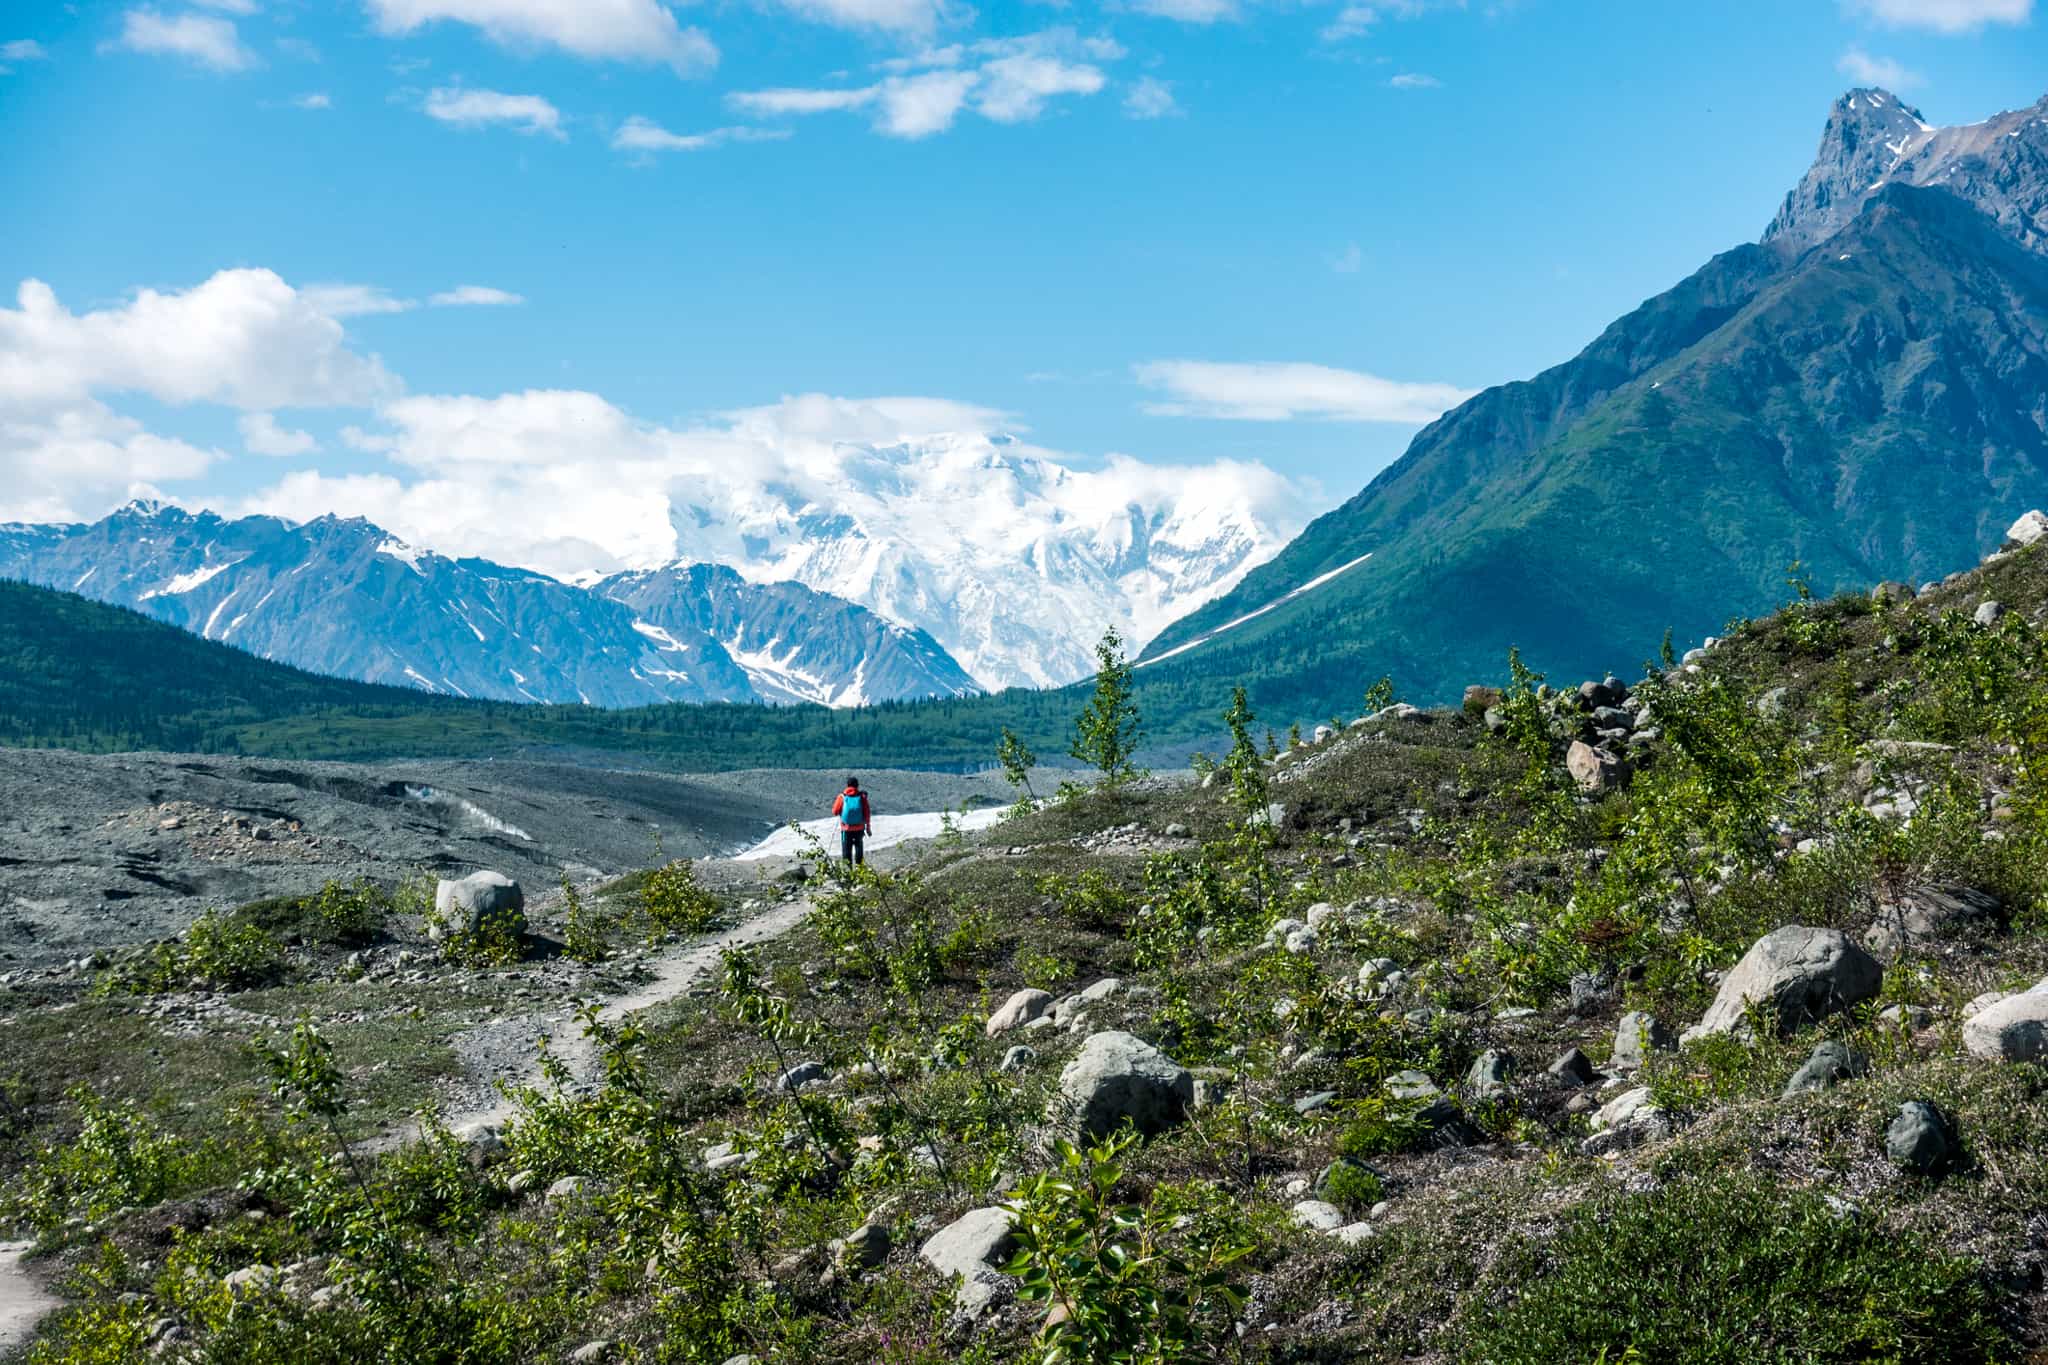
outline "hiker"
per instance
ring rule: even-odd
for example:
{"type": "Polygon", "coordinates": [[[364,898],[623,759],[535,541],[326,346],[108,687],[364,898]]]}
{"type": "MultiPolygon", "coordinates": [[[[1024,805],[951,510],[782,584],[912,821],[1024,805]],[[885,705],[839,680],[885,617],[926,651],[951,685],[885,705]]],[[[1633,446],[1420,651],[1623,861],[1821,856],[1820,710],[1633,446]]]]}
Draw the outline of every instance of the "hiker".
{"type": "Polygon", "coordinates": [[[842,860],[849,865],[864,863],[864,840],[871,827],[873,811],[871,797],[861,789],[857,777],[848,776],[845,789],[833,802],[832,814],[839,818],[842,843],[842,860]]]}

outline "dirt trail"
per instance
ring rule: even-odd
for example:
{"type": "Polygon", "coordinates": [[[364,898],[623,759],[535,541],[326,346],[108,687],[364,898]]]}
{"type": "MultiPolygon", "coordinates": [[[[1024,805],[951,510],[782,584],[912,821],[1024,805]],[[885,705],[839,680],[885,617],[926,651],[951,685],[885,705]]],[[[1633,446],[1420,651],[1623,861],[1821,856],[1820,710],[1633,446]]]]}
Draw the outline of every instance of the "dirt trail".
{"type": "Polygon", "coordinates": [[[28,1340],[41,1318],[62,1304],[21,1264],[32,1243],[26,1241],[0,1243],[0,1353],[10,1351],[28,1340]]]}
{"type": "MultiPolygon", "coordinates": [[[[567,1066],[572,1086],[581,1087],[596,1083],[602,1059],[571,1016],[539,1012],[480,1025],[453,1040],[454,1049],[470,1063],[471,1074],[464,1094],[441,1117],[450,1130],[477,1124],[501,1124],[511,1118],[515,1109],[494,1084],[502,1076],[512,1088],[538,1081],[537,1042],[543,1034],[550,1038],[550,1051],[567,1066]],[[524,1059],[514,1068],[505,1066],[510,1054],[524,1059]]],[[[610,1023],[677,998],[718,967],[724,950],[770,941],[793,929],[811,909],[809,901],[800,899],[773,907],[749,920],[650,963],[654,977],[610,1001],[598,1012],[600,1021],[610,1023]]],[[[417,1133],[411,1129],[377,1146],[391,1145],[417,1133]]]]}

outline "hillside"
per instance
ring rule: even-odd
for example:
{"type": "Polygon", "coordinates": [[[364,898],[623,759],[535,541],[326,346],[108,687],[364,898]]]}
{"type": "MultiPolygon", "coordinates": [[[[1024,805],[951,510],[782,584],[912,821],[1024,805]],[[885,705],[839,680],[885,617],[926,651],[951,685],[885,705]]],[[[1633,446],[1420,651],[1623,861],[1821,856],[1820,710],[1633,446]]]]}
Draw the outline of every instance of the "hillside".
{"type": "Polygon", "coordinates": [[[1919,580],[1977,556],[2048,484],[2048,261],[2011,222],[2031,215],[2048,167],[2048,126],[2035,111],[2001,117],[1997,139],[1922,137],[1892,155],[1911,175],[1846,197],[1824,187],[1834,175],[1862,172],[1866,151],[1904,113],[1859,91],[1838,103],[1820,158],[1763,245],[1739,247],[1616,323],[1576,358],[1530,381],[1488,390],[1422,431],[1404,457],[1224,597],[1178,622],[1146,650],[1158,670],[1256,678],[1263,706],[1314,715],[1354,699],[1361,679],[1388,673],[1419,696],[1444,699],[1518,645],[1535,665],[1578,673],[1671,630],[1686,642],[1779,600],[1793,562],[1819,591],[1886,578],[1919,580]]]}
{"type": "Polygon", "coordinates": [[[2032,515],[2013,548],[1929,588],[1804,599],[1638,681],[1517,678],[1457,709],[1388,708],[1267,761],[1249,734],[1216,776],[1075,795],[851,874],[831,863],[661,862],[620,880],[526,887],[521,911],[475,885],[432,937],[432,880],[363,883],[245,904],[155,944],[117,941],[60,966],[0,974],[0,1213],[37,1239],[26,1267],[0,1262],[0,1289],[61,1292],[31,1357],[41,1365],[173,1358],[272,1365],[1012,1361],[1693,1365],[1998,1365],[2048,1350],[2048,519],[2032,515]]]}

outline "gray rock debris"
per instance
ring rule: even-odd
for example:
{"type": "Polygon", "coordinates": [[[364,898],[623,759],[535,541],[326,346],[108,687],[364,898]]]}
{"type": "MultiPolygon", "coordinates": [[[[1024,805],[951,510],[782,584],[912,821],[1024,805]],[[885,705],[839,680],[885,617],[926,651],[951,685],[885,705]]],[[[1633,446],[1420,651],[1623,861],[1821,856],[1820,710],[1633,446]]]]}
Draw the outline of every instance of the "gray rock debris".
{"type": "Polygon", "coordinates": [[[1006,1262],[1015,1245],[1008,1211],[1000,1207],[987,1207],[971,1210],[925,1241],[918,1251],[919,1257],[941,1275],[959,1278],[955,1303],[970,1318],[978,1316],[1005,1296],[1014,1287],[1012,1279],[995,1268],[1006,1262]]]}

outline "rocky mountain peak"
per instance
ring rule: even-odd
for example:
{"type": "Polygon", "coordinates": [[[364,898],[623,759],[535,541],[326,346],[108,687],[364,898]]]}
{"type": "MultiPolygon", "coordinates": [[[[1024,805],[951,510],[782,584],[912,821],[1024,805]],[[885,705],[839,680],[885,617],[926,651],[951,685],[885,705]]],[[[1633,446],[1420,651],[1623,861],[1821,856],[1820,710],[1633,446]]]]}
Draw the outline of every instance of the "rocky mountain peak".
{"type": "Polygon", "coordinates": [[[1833,106],[1814,163],[1786,199],[1761,240],[1798,252],[1831,238],[1854,219],[1873,194],[1892,184],[1938,189],[1971,203],[2032,251],[2048,250],[2048,98],[2027,109],[1999,114],[1977,123],[1948,127],[1930,126],[1918,111],[1883,89],[1861,88],[1841,96],[1833,106]]]}

